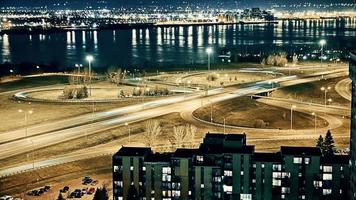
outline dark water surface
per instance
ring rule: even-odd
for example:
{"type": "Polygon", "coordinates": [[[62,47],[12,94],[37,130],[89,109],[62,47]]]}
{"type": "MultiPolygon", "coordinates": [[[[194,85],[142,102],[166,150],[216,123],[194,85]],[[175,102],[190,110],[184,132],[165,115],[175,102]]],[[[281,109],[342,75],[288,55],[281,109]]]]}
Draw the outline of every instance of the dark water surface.
{"type": "Polygon", "coordinates": [[[126,67],[139,67],[152,68],[157,66],[166,67],[196,63],[207,63],[206,47],[213,47],[215,60],[221,49],[226,48],[243,53],[257,53],[276,50],[281,50],[291,53],[297,51],[320,49],[319,43],[320,39],[327,39],[326,49],[333,50],[346,50],[355,49],[356,43],[356,27],[355,18],[347,20],[337,20],[307,21],[303,22],[289,21],[273,25],[225,25],[174,27],[143,29],[123,30],[81,31],[72,31],[47,34],[14,34],[0,36],[0,63],[7,62],[15,63],[28,62],[43,64],[55,63],[63,67],[81,63],[85,64],[85,55],[92,54],[95,58],[93,67],[107,67],[112,65],[126,67]]]}

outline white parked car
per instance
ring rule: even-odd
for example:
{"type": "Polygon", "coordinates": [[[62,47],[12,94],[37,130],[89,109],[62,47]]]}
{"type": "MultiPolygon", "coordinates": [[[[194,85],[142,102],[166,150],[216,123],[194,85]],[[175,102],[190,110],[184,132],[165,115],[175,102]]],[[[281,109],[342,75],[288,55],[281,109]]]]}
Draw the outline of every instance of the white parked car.
{"type": "Polygon", "coordinates": [[[15,199],[11,196],[5,195],[7,196],[0,197],[0,200],[13,200],[15,199]]]}

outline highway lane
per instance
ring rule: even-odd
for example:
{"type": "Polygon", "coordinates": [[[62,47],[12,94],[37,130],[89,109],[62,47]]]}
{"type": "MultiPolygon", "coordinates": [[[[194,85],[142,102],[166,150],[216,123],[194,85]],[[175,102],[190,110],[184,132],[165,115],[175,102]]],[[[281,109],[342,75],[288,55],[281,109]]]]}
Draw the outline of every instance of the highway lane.
{"type": "Polygon", "coordinates": [[[340,81],[335,85],[335,89],[338,94],[344,98],[350,101],[351,101],[351,95],[352,97],[351,91],[351,87],[350,89],[351,83],[351,79],[347,78],[345,79],[344,79],[340,81]]]}
{"type": "MultiPolygon", "coordinates": [[[[189,109],[201,105],[201,99],[195,99],[173,104],[172,105],[160,106],[155,108],[138,111],[110,119],[87,124],[77,126],[61,130],[49,132],[49,133],[23,138],[13,141],[4,143],[0,145],[0,157],[1,159],[24,153],[36,149],[41,148],[70,140],[110,129],[117,126],[136,121],[139,121],[175,112],[179,112],[185,109],[189,109]]],[[[246,95],[265,91],[267,89],[256,86],[252,86],[247,88],[239,89],[230,93],[226,93],[211,97],[201,97],[204,98],[210,98],[212,102],[216,102],[234,98],[246,95]]],[[[157,105],[153,102],[148,102],[153,105],[157,105]]]]}
{"type": "MultiPolygon", "coordinates": [[[[130,113],[137,112],[141,111],[145,109],[149,109],[181,102],[193,99],[198,98],[204,94],[204,92],[199,92],[183,96],[178,96],[170,97],[163,99],[124,107],[100,112],[90,113],[78,116],[46,123],[31,126],[27,127],[27,137],[39,135],[51,132],[73,127],[83,125],[94,122],[104,120],[110,118],[116,117],[130,113]]],[[[9,142],[23,138],[26,138],[26,128],[22,128],[17,130],[1,133],[0,134],[0,144],[9,142]]],[[[208,95],[214,95],[223,92],[222,90],[210,90],[208,95]]]]}

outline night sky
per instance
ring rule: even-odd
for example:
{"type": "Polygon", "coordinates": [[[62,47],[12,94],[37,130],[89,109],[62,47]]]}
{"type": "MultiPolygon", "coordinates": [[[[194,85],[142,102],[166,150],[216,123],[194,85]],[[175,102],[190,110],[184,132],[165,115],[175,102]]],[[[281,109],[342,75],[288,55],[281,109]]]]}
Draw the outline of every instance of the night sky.
{"type": "Polygon", "coordinates": [[[302,1],[288,0],[0,0],[0,6],[20,6],[35,7],[42,6],[62,8],[82,8],[86,6],[103,7],[111,8],[116,7],[126,7],[149,6],[178,6],[195,5],[216,7],[223,8],[234,8],[238,7],[242,8],[247,7],[270,7],[273,3],[280,4],[289,4],[296,3],[309,2],[315,4],[342,3],[354,3],[356,0],[306,0],[302,1]]]}

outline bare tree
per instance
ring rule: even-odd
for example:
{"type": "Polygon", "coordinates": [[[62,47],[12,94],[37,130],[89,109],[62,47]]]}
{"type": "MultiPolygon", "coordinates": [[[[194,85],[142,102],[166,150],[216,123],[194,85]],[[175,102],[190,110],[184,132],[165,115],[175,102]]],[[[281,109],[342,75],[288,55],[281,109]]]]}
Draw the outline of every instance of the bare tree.
{"type": "Polygon", "coordinates": [[[185,129],[186,131],[185,135],[186,134],[185,138],[188,144],[190,144],[191,147],[193,147],[195,143],[195,140],[197,129],[198,128],[193,125],[186,125],[185,129]]]}
{"type": "Polygon", "coordinates": [[[182,147],[186,137],[185,128],[184,126],[176,126],[174,127],[173,128],[173,135],[171,140],[170,141],[171,143],[176,145],[177,148],[181,148],[182,147]]]}
{"type": "Polygon", "coordinates": [[[150,120],[146,122],[146,130],[144,134],[145,140],[147,146],[152,146],[155,142],[157,138],[161,133],[161,127],[158,121],[156,120],[150,120]]]}

